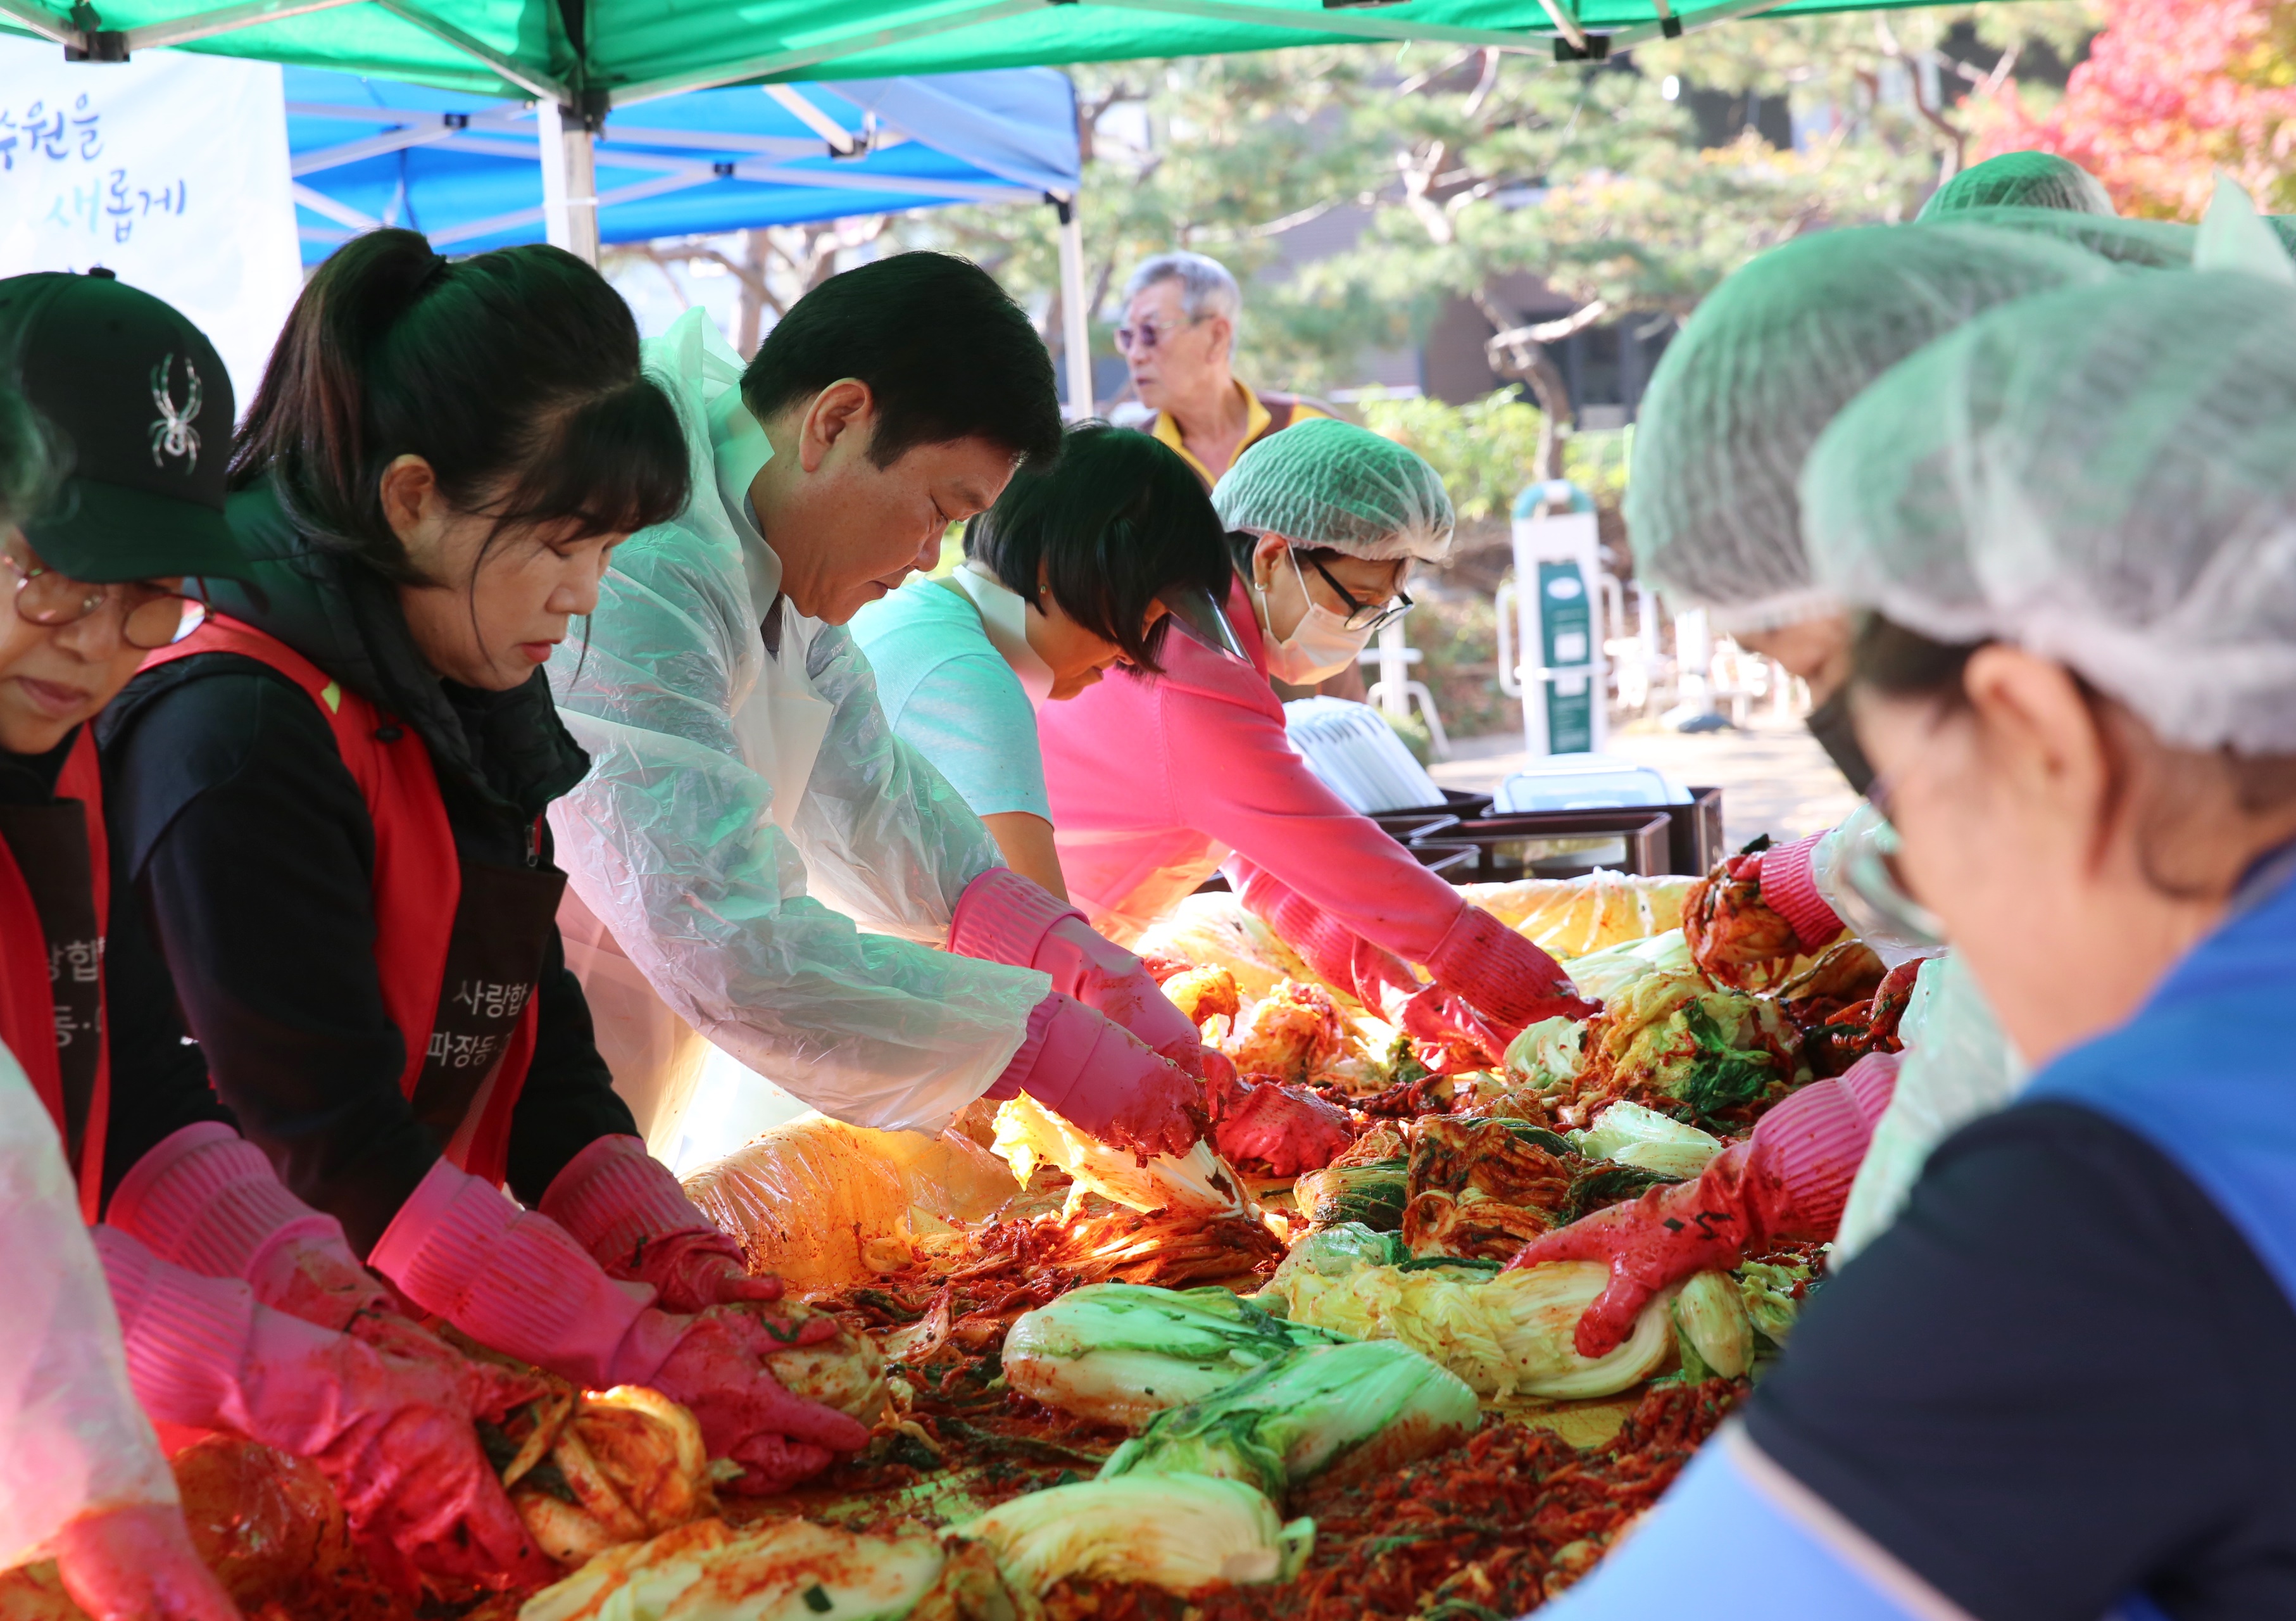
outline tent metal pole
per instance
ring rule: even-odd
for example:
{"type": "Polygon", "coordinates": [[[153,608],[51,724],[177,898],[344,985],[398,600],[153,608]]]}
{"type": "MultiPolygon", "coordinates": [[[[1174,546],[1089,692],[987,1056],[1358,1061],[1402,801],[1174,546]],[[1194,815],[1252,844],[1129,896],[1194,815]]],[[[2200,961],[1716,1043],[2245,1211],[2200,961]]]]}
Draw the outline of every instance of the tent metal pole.
{"type": "Polygon", "coordinates": [[[536,109],[539,124],[545,233],[549,243],[570,251],[594,267],[599,261],[598,204],[593,136],[578,117],[572,118],[554,101],[544,101],[536,109]]]}
{"type": "Polygon", "coordinates": [[[250,0],[243,4],[158,23],[130,28],[126,31],[126,46],[131,54],[139,51],[176,45],[250,27],[358,3],[355,0],[250,0]]]}
{"type": "Polygon", "coordinates": [[[1068,384],[1068,418],[1074,422],[1095,415],[1095,397],[1082,235],[1076,198],[1047,194],[1056,211],[1058,224],[1064,363],[1068,384]]]}
{"type": "Polygon", "coordinates": [[[0,0],[0,15],[5,15],[35,34],[53,43],[78,49],[83,44],[82,32],[66,18],[56,15],[31,0],[0,0]]]}

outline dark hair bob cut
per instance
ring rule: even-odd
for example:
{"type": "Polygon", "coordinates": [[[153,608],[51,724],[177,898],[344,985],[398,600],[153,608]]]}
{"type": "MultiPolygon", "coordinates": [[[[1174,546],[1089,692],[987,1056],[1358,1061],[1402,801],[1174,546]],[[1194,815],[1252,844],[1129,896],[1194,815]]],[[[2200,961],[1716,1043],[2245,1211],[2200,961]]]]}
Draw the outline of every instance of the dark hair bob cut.
{"type": "Polygon", "coordinates": [[[1051,357],[1029,318],[987,272],[966,259],[914,251],[891,256],[835,275],[804,294],[768,332],[742,377],[742,401],[762,423],[843,379],[858,379],[872,391],[876,417],[869,454],[875,465],[888,468],[910,448],[979,436],[1021,460],[1049,460],[1060,450],[1062,425],[1051,357]]]}
{"type": "Polygon", "coordinates": [[[1147,614],[1160,594],[1177,586],[1201,588],[1223,602],[1230,579],[1223,528],[1200,481],[1176,453],[1151,435],[1091,421],[1070,428],[1054,462],[1022,467],[991,508],[970,521],[965,532],[965,554],[988,566],[1010,590],[1041,607],[1044,594],[1080,627],[1122,649],[1126,661],[1152,673],[1160,672],[1153,654],[1169,620],[1143,634],[1147,614]]]}
{"type": "Polygon", "coordinates": [[[295,303],[235,442],[230,484],[242,490],[271,476],[288,514],[317,547],[359,561],[393,582],[422,582],[381,507],[380,478],[395,457],[412,453],[430,464],[445,498],[458,509],[491,517],[496,536],[514,526],[564,526],[580,536],[627,532],[673,518],[688,500],[691,460],[676,405],[641,369],[638,331],[627,306],[594,268],[561,248],[522,244],[450,261],[414,231],[384,228],[352,239],[321,265],[295,303]]]}

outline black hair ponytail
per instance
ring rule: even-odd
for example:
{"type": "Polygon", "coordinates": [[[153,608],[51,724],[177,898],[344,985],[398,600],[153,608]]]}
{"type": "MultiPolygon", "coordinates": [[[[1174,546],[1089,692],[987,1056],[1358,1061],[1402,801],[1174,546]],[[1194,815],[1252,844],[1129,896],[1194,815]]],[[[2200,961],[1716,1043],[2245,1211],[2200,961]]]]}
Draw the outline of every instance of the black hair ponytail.
{"type": "Polygon", "coordinates": [[[568,524],[578,534],[623,532],[668,520],[685,506],[690,479],[688,452],[674,404],[640,369],[637,328],[626,305],[594,268],[563,250],[538,245],[500,249],[463,260],[447,260],[414,231],[379,230],[354,239],[323,263],[294,305],[236,440],[230,479],[235,490],[274,477],[283,503],[316,546],[357,560],[393,582],[421,580],[381,509],[380,480],[393,458],[413,453],[430,464],[445,498],[460,509],[491,517],[497,531],[520,524],[568,524]]]}

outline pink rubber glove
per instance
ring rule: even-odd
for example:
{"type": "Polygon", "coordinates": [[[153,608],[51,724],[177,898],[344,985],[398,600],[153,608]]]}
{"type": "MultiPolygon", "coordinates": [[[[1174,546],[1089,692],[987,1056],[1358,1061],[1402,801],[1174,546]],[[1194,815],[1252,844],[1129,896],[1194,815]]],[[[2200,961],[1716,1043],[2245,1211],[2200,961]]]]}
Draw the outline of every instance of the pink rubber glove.
{"type": "MultiPolygon", "coordinates": [[[[1495,1057],[1524,1025],[1548,1016],[1589,1017],[1600,1006],[1578,998],[1568,977],[1546,953],[1480,909],[1464,902],[1425,966],[1442,992],[1464,1003],[1497,1039],[1495,1057]]],[[[1368,942],[1339,917],[1310,901],[1253,863],[1234,857],[1227,868],[1246,906],[1297,950],[1316,974],[1383,1016],[1402,1023],[1407,1005],[1423,996],[1424,987],[1403,959],[1368,942]]],[[[1423,1003],[1418,1017],[1423,1027],[1439,1017],[1434,1005],[1423,1003]]]]}
{"type": "Polygon", "coordinates": [[[661,1306],[672,1312],[696,1312],[711,1305],[776,1301],[784,1291],[778,1277],[748,1275],[738,1243],[717,1228],[688,1198],[669,1170],[647,1154],[642,1139],[616,1134],[598,1140],[569,1162],[545,1192],[537,1208],[571,1234],[611,1276],[654,1287],[661,1306]]]}
{"type": "Polygon", "coordinates": [[[1003,1075],[984,1095],[1000,1099],[1022,1092],[1104,1143],[1144,1156],[1185,1154],[1203,1133],[1201,1091],[1194,1081],[1125,1030],[1077,1000],[1056,991],[1032,1011],[1026,1036],[1003,1075]]]}
{"type": "Polygon", "coordinates": [[[193,1550],[179,1506],[141,1504],[82,1515],[60,1532],[55,1551],[60,1576],[68,1593],[93,1621],[240,1621],[241,1612],[193,1550]]]}
{"type": "Polygon", "coordinates": [[[1774,846],[1759,854],[1758,868],[1760,900],[1792,926],[1803,952],[1816,954],[1839,937],[1845,925],[1819,893],[1815,882],[1813,860],[1824,832],[1787,844],[1774,846]]]}
{"type": "Polygon", "coordinates": [[[1776,1242],[1831,1239],[1877,1121],[1895,1090],[1898,1055],[1868,1055],[1839,1078],[1808,1084],[1763,1115],[1751,1139],[1722,1152],[1694,1181],[1651,1189],[1633,1203],[1611,1206],[1528,1243],[1509,1269],[1559,1261],[1602,1261],[1611,1267],[1611,1284],[1581,1317],[1573,1337],[1580,1355],[1599,1358],[1625,1340],[1644,1306],[1659,1292],[1704,1270],[1728,1270],[1776,1242]]]}
{"type": "Polygon", "coordinates": [[[561,1573],[532,1543],[479,1445],[473,1420],[496,1418],[540,1389],[500,1370],[461,1360],[450,1370],[430,1359],[406,1359],[260,1305],[242,1280],[206,1278],[161,1261],[125,1234],[100,1226],[94,1234],[121,1321],[131,1383],[148,1415],[165,1422],[236,1433],[315,1461],[336,1489],[362,1548],[378,1575],[411,1594],[427,1575],[495,1587],[548,1583],[561,1573]]]}
{"type": "Polygon", "coordinates": [[[824,1315],[794,1334],[753,1308],[713,1306],[693,1317],[654,1310],[652,1286],[613,1280],[569,1233],[545,1215],[521,1210],[496,1189],[442,1162],[433,1168],[387,1230],[372,1259],[418,1304],[447,1318],[480,1342],[545,1368],[591,1389],[631,1383],[652,1386],[693,1409],[711,1455],[737,1458],[763,1445],[757,1424],[772,1421],[791,1398],[763,1368],[763,1355],[833,1336],[838,1326],[824,1315]]]}
{"type": "Polygon", "coordinates": [[[325,1328],[343,1329],[362,1313],[395,1310],[389,1290],[357,1261],[336,1220],[308,1206],[283,1187],[263,1153],[220,1122],[202,1122],[174,1132],[146,1154],[119,1183],[106,1214],[107,1223],[138,1238],[160,1259],[206,1276],[245,1279],[262,1304],[325,1328]]]}
{"type": "Polygon", "coordinates": [[[1050,975],[1055,989],[1094,1008],[1191,1074],[1202,1078],[1201,1032],[1168,1000],[1139,959],[1091,929],[1083,912],[1006,868],[984,871],[965,888],[952,916],[947,949],[957,954],[1036,969],[1050,975]]]}
{"type": "Polygon", "coordinates": [[[857,1451],[869,1442],[868,1428],[829,1407],[790,1395],[761,1365],[760,1357],[790,1345],[753,1316],[730,1308],[713,1307],[700,1314],[655,1377],[654,1387],[692,1410],[713,1457],[729,1457],[744,1467],[745,1474],[732,1487],[743,1494],[778,1493],[828,1466],[835,1452],[857,1451]]]}
{"type": "Polygon", "coordinates": [[[1206,1085],[1206,1095],[1215,1125],[1214,1144],[1221,1156],[1235,1164],[1263,1164],[1272,1175],[1283,1178],[1324,1167],[1353,1144],[1355,1134],[1347,1111],[1313,1094],[1269,1081],[1251,1082],[1236,1078],[1231,1066],[1225,1076],[1206,1085]]]}
{"type": "Polygon", "coordinates": [[[521,1209],[498,1189],[440,1160],[402,1206],[370,1255],[370,1262],[422,1309],[447,1319],[481,1343],[594,1390],[625,1383],[649,1385],[690,1321],[652,1309],[656,1295],[652,1286],[612,1280],[570,1233],[545,1216],[521,1209]]]}

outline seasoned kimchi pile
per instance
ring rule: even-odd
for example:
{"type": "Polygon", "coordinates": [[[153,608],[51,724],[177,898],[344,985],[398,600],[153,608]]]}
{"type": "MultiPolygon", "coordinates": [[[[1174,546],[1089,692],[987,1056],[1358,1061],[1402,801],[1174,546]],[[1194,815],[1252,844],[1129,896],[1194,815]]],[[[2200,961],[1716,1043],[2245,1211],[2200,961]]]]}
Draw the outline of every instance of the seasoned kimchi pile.
{"type": "MultiPolygon", "coordinates": [[[[775,1370],[793,1389],[832,1402],[873,1426],[869,1448],[783,1497],[717,1497],[693,1436],[652,1394],[556,1392],[510,1429],[485,1436],[522,1513],[572,1573],[610,1548],[615,1560],[707,1559],[776,1526],[941,1572],[916,1616],[965,1621],[970,1584],[1015,1590],[976,1612],[1150,1621],[1517,1615],[1570,1586],[1657,1498],[1782,1346],[1824,1263],[1815,1247],[1764,1255],[1652,1302],[1627,1345],[1599,1361],[1578,1356],[1570,1332],[1604,1274],[1587,1263],[1501,1271],[1529,1238],[1698,1172],[1793,1090],[1895,1043],[1911,980],[1849,940],[1809,956],[1763,907],[1736,858],[1703,880],[1618,876],[1472,887],[1469,897],[1556,955],[1600,1013],[1531,1026],[1505,1049],[1418,1043],[1328,983],[1230,895],[1195,895],[1139,945],[1167,992],[1234,1066],[1205,1082],[1211,1139],[1189,1156],[1141,1163],[1103,1148],[1028,1100],[976,1107],[939,1140],[861,1131],[814,1116],[778,1129],[687,1180],[688,1192],[809,1311],[834,1315],[845,1332],[827,1351],[775,1370]],[[1121,1445],[1193,1446],[1185,1404],[1119,1427],[1086,1403],[1023,1395],[1004,1360],[1024,1315],[1057,1343],[1069,1298],[1121,1305],[1227,1302],[1206,1320],[1247,1347],[1224,1372],[1243,1411],[1266,1381],[1314,1376],[1324,1346],[1391,1339],[1434,1364],[1426,1375],[1481,1417],[1414,1462],[1365,1478],[1308,1463],[1266,1475],[1270,1536],[1198,1588],[1093,1574],[1131,1568],[1103,1551],[1054,1567],[1033,1594],[1014,1584],[1025,1536],[991,1511],[1094,1480],[1121,1445]]],[[[250,1615],[398,1619],[401,1609],[364,1575],[316,1472],[242,1442],[187,1454],[195,1528],[233,1567],[250,1615]]],[[[425,1615],[517,1616],[521,1599],[435,1596],[425,1615]]],[[[570,1584],[528,1602],[530,1621],[597,1612],[570,1584]]],[[[0,1621],[61,1610],[0,1592],[0,1621]]]]}

